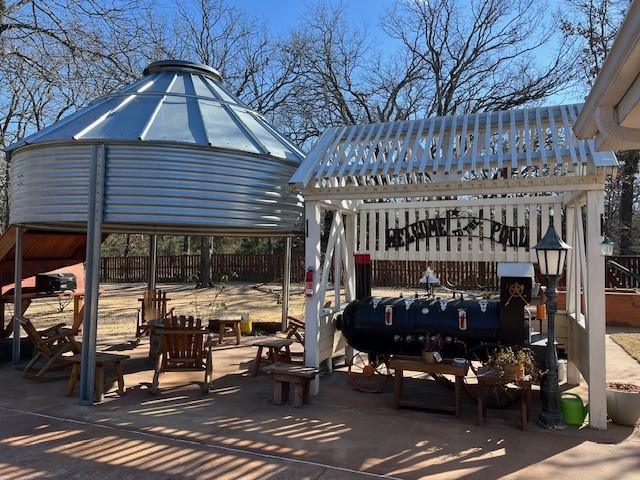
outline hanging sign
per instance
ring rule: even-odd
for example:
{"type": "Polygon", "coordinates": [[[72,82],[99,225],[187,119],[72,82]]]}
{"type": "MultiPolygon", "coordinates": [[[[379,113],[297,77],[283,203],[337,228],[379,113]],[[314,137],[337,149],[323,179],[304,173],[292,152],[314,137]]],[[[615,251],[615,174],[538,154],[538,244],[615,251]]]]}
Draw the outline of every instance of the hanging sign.
{"type": "Polygon", "coordinates": [[[510,226],[494,220],[465,215],[457,209],[447,210],[446,216],[420,220],[399,228],[386,228],[386,249],[401,247],[419,240],[437,237],[472,237],[487,238],[494,242],[509,247],[525,247],[529,245],[528,230],[526,226],[510,226]],[[452,228],[451,217],[455,217],[459,219],[457,228],[452,228]],[[484,227],[480,233],[481,223],[484,227]]]}

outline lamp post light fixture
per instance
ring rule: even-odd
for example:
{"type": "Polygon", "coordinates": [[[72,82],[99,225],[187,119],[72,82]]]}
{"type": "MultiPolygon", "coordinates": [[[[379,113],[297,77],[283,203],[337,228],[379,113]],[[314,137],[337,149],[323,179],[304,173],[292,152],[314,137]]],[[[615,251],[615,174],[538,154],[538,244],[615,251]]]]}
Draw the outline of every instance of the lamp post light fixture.
{"type": "Polygon", "coordinates": [[[602,243],[601,246],[602,255],[608,257],[612,256],[614,251],[614,243],[609,237],[605,235],[602,243]]]}
{"type": "Polygon", "coordinates": [[[563,273],[567,252],[571,247],[561,240],[552,223],[550,222],[547,232],[534,248],[535,249],[541,275],[547,278],[547,318],[548,322],[547,335],[547,342],[545,354],[545,366],[546,372],[541,383],[542,412],[536,422],[540,426],[549,429],[563,429],[565,425],[560,408],[560,390],[558,382],[558,358],[555,343],[555,325],[554,320],[557,309],[556,296],[556,281],[563,273]]]}

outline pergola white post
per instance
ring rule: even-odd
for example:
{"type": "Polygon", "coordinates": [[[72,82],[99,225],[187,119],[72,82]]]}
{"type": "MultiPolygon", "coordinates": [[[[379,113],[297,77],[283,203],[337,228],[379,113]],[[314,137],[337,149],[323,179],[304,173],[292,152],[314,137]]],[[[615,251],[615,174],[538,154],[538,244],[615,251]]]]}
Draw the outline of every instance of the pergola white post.
{"type": "Polygon", "coordinates": [[[150,237],[149,261],[148,284],[148,291],[154,291],[156,287],[157,269],[157,235],[153,234],[150,237]]]}
{"type": "MultiPolygon", "coordinates": [[[[566,309],[569,315],[576,313],[575,302],[575,291],[578,286],[575,273],[579,260],[577,256],[578,249],[576,243],[576,229],[575,225],[576,211],[581,209],[580,204],[567,207],[565,216],[566,222],[566,240],[569,245],[573,247],[568,253],[567,258],[567,264],[565,272],[566,286],[566,309]]],[[[571,338],[569,338],[567,348],[567,383],[571,385],[579,385],[580,381],[580,373],[576,363],[576,358],[578,354],[571,338]]],[[[573,318],[568,318],[568,322],[575,322],[573,318]]]]}
{"type": "MultiPolygon", "coordinates": [[[[321,254],[320,231],[321,210],[318,201],[306,201],[305,206],[305,272],[311,268],[314,272],[313,279],[313,296],[306,296],[305,319],[305,366],[319,368],[319,316],[320,310],[319,279],[320,260],[321,254]]],[[[311,384],[310,393],[316,395],[319,391],[319,379],[317,375],[311,384]]]]}
{"type": "Polygon", "coordinates": [[[85,284],[85,306],[83,320],[83,334],[80,385],[80,405],[93,405],[94,399],[97,329],[101,236],[104,192],[104,177],[106,158],[106,149],[104,145],[93,145],[92,150],[92,159],[90,167],[89,186],[89,205],[87,231],[87,238],[85,284]]]}
{"type": "MultiPolygon", "coordinates": [[[[345,220],[345,239],[346,247],[345,270],[345,291],[346,301],[351,303],[355,298],[355,259],[354,255],[357,248],[357,215],[353,214],[347,214],[345,220]]],[[[345,364],[350,365],[353,358],[353,348],[347,344],[345,348],[345,364]]]]}
{"type": "Polygon", "coordinates": [[[16,365],[20,363],[20,344],[21,326],[20,321],[22,314],[22,262],[23,264],[22,252],[23,228],[19,226],[15,228],[15,262],[14,289],[14,304],[13,327],[12,364],[16,365]]]}
{"type": "Polygon", "coordinates": [[[357,241],[357,214],[347,214],[345,217],[345,239],[346,247],[345,270],[345,294],[347,302],[351,302],[355,297],[355,259],[354,255],[357,247],[356,243],[357,241]]]}
{"type": "Polygon", "coordinates": [[[589,362],[588,374],[590,415],[590,426],[599,429],[607,429],[606,379],[606,351],[605,336],[606,332],[605,307],[605,272],[604,259],[601,253],[601,216],[603,212],[604,198],[602,191],[588,191],[586,201],[587,208],[586,221],[586,246],[587,284],[586,301],[589,362]]]}
{"type": "Polygon", "coordinates": [[[282,330],[285,331],[288,326],[289,295],[290,289],[291,265],[291,237],[285,237],[284,257],[283,274],[282,297],[282,330]]]}

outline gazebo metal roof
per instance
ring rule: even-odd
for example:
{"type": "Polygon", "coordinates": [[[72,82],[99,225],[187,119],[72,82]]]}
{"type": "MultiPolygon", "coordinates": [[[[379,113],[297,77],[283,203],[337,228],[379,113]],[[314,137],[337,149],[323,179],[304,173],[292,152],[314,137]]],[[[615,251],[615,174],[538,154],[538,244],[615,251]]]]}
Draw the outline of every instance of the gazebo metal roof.
{"type": "Polygon", "coordinates": [[[170,60],[153,63],[145,69],[143,77],[123,89],[98,99],[71,115],[9,147],[11,187],[10,222],[17,225],[65,230],[82,230],[86,228],[90,185],[90,166],[96,161],[94,147],[104,148],[104,206],[103,230],[107,232],[128,231],[144,233],[286,234],[301,230],[302,205],[299,198],[289,187],[288,180],[304,158],[304,154],[271,127],[261,115],[245,106],[226,89],[219,73],[210,67],[190,62],[170,60]]]}
{"type": "Polygon", "coordinates": [[[222,78],[216,70],[210,67],[190,62],[167,60],[151,64],[144,71],[144,76],[132,84],[118,91],[98,99],[71,115],[9,147],[7,151],[37,143],[75,141],[100,141],[167,142],[235,150],[247,153],[261,154],[300,162],[305,155],[272,128],[261,115],[240,103],[222,84],[222,78]]]}

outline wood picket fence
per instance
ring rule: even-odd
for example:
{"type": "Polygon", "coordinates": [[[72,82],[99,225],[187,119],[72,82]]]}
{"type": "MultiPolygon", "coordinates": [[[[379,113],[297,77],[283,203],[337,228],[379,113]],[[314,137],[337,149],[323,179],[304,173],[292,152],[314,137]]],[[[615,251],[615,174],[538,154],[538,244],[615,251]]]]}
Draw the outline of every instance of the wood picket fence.
{"type": "MultiPolygon", "coordinates": [[[[213,254],[212,259],[212,276],[216,281],[225,276],[232,280],[259,282],[269,282],[278,281],[282,278],[284,254],[213,254]]],[[[471,262],[431,261],[428,263],[441,280],[442,285],[454,288],[498,290],[497,262],[471,262]]],[[[383,287],[419,288],[419,280],[428,262],[407,260],[372,260],[372,285],[383,287]]],[[[140,256],[128,257],[102,257],[101,262],[101,281],[109,283],[127,283],[144,282],[148,279],[149,258],[140,256]]],[[[197,281],[199,271],[200,255],[178,255],[176,256],[159,256],[157,263],[157,282],[191,283],[197,281]]],[[[614,269],[606,263],[606,288],[632,289],[640,287],[640,283],[614,269]]],[[[300,255],[292,255],[292,281],[299,282],[304,281],[304,257],[300,255]]],[[[640,256],[616,256],[610,258],[640,274],[640,256]]],[[[561,278],[560,287],[564,283],[561,278]]]]}

